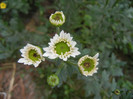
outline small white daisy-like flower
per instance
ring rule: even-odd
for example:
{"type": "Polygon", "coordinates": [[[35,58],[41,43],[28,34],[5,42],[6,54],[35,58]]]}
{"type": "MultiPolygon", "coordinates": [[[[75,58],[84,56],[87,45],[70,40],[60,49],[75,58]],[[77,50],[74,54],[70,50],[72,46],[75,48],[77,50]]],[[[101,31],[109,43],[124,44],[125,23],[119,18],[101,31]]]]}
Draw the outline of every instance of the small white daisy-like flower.
{"type": "Polygon", "coordinates": [[[72,38],[69,33],[64,33],[63,29],[60,33],[60,35],[55,34],[55,36],[51,39],[49,40],[52,42],[48,43],[49,45],[50,46],[42,49],[45,51],[47,51],[42,55],[45,56],[51,59],[54,59],[58,57],[61,59],[65,60],[63,61],[67,61],[67,60],[70,56],[75,57],[81,53],[79,52],[77,47],[75,47],[76,43],[76,42],[72,40],[72,38]]]}
{"type": "Polygon", "coordinates": [[[65,17],[62,11],[56,11],[53,15],[52,13],[49,19],[52,25],[53,23],[53,25],[58,27],[62,25],[63,25],[63,24],[65,21],[65,17]]]}
{"type": "Polygon", "coordinates": [[[44,61],[45,60],[42,55],[43,55],[42,50],[40,47],[32,45],[33,44],[28,44],[22,49],[20,49],[20,51],[22,54],[20,55],[24,58],[20,58],[18,61],[18,63],[24,63],[26,65],[34,65],[36,67],[42,62],[40,61],[44,61]]]}
{"type": "Polygon", "coordinates": [[[96,54],[96,55],[92,57],[88,55],[86,55],[80,58],[78,62],[78,65],[80,70],[83,75],[87,76],[91,76],[95,73],[97,73],[98,67],[96,67],[98,64],[99,58],[98,60],[99,53],[96,54]]]}

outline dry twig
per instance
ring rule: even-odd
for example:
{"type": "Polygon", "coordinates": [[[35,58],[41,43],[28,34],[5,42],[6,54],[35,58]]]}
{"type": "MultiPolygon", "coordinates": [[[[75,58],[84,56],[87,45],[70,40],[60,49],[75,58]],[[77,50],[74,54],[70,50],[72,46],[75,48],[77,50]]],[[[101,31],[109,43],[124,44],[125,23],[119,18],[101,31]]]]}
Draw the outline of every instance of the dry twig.
{"type": "Polygon", "coordinates": [[[10,82],[9,88],[8,95],[7,99],[11,99],[11,91],[12,91],[15,78],[16,67],[16,63],[13,63],[13,71],[12,76],[10,82]]]}

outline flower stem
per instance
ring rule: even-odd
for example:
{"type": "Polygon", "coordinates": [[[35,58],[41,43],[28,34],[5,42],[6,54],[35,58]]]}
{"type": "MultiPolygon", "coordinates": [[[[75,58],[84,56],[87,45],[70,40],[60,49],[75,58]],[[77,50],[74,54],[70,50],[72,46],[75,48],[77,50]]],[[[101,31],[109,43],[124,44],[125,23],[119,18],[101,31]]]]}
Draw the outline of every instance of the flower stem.
{"type": "Polygon", "coordinates": [[[60,31],[60,27],[57,27],[57,33],[59,36],[60,31]]]}
{"type": "Polygon", "coordinates": [[[77,66],[78,65],[70,61],[66,61],[67,64],[73,65],[77,66]]]}
{"type": "Polygon", "coordinates": [[[55,74],[58,75],[63,67],[63,63],[62,60],[58,68],[58,69],[55,74]]]}

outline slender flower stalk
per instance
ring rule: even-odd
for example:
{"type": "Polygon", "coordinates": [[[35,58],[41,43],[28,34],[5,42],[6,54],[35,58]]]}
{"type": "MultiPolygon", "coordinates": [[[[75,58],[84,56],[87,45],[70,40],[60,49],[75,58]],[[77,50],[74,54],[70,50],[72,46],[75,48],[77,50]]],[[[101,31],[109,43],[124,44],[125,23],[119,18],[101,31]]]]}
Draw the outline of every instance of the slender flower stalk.
{"type": "Polygon", "coordinates": [[[57,33],[59,36],[60,31],[60,27],[57,27],[57,33]]]}

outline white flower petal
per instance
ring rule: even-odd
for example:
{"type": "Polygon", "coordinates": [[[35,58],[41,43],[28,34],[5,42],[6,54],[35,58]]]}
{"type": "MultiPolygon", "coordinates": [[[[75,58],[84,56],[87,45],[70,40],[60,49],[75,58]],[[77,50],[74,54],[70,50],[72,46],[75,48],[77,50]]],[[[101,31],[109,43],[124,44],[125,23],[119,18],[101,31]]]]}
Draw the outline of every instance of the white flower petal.
{"type": "Polygon", "coordinates": [[[100,62],[96,62],[96,65],[100,64],[98,63],[100,62]]]}
{"type": "Polygon", "coordinates": [[[51,55],[47,58],[54,59],[58,57],[55,55],[51,55]]]}
{"type": "Polygon", "coordinates": [[[20,49],[20,52],[23,53],[24,53],[24,49],[20,49]]]}
{"type": "Polygon", "coordinates": [[[41,62],[36,62],[34,65],[33,63],[34,67],[38,67],[40,63],[41,62]]]}
{"type": "Polygon", "coordinates": [[[30,62],[25,63],[28,65],[32,65],[34,63],[30,62]]]}
{"type": "Polygon", "coordinates": [[[72,41],[71,44],[73,47],[77,44],[75,41],[72,41]]]}
{"type": "Polygon", "coordinates": [[[62,59],[65,61],[67,61],[67,57],[62,59]]]}
{"type": "Polygon", "coordinates": [[[47,52],[50,51],[50,48],[48,47],[42,49],[47,52]]]}
{"type": "Polygon", "coordinates": [[[64,34],[65,36],[63,29],[60,33],[60,37],[63,38],[64,38],[64,34]]]}
{"type": "Polygon", "coordinates": [[[24,63],[26,60],[24,58],[20,58],[18,61],[18,63],[24,63]]]}
{"type": "Polygon", "coordinates": [[[94,57],[94,58],[98,58],[99,57],[99,53],[97,53],[94,57]]]}

